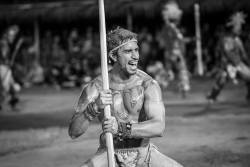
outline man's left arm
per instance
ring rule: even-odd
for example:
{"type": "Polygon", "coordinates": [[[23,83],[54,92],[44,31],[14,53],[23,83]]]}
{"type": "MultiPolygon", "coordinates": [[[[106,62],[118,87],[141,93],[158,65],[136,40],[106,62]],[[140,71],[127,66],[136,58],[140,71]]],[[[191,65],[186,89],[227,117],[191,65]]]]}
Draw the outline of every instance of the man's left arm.
{"type": "Polygon", "coordinates": [[[131,129],[131,137],[144,137],[148,138],[153,137],[158,137],[162,136],[165,128],[165,109],[164,104],[162,100],[162,96],[161,89],[157,82],[153,79],[147,86],[145,90],[145,94],[144,109],[147,119],[146,121],[141,122],[132,124],[131,129]]]}

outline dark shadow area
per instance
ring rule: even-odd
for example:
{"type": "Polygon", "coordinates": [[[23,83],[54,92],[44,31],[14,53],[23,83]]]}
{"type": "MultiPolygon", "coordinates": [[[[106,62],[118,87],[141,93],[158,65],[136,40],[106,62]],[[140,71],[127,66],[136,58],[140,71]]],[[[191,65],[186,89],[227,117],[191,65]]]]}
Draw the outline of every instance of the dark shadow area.
{"type": "Polygon", "coordinates": [[[65,111],[56,112],[48,113],[20,114],[10,114],[0,115],[0,131],[7,130],[12,130],[31,129],[35,129],[53,127],[64,127],[68,126],[69,121],[72,115],[72,111],[65,110],[65,111]]]}

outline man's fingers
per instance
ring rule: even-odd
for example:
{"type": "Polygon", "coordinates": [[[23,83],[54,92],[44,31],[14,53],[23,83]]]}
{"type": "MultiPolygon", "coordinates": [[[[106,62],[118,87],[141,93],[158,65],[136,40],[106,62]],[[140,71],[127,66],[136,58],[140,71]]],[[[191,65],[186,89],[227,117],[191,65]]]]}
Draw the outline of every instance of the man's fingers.
{"type": "Polygon", "coordinates": [[[111,129],[112,127],[112,125],[108,124],[106,125],[105,126],[104,124],[103,129],[111,129]]]}
{"type": "Polygon", "coordinates": [[[103,99],[102,103],[103,101],[103,104],[111,104],[112,103],[112,99],[103,99]]]}
{"type": "Polygon", "coordinates": [[[106,120],[104,120],[103,125],[108,125],[108,124],[112,125],[112,120],[108,119],[106,120]]]}
{"type": "Polygon", "coordinates": [[[114,120],[111,116],[111,118],[106,118],[104,119],[102,125],[104,126],[102,127],[107,126],[113,127],[112,126],[114,122],[114,120]]]}
{"type": "Polygon", "coordinates": [[[102,92],[111,94],[113,92],[109,89],[107,90],[103,90],[102,92]]]}
{"type": "Polygon", "coordinates": [[[99,95],[103,98],[112,98],[112,94],[106,94],[102,93],[99,95]]]}
{"type": "Polygon", "coordinates": [[[113,131],[110,129],[104,129],[103,131],[104,133],[108,133],[108,132],[113,134],[113,131]]]}
{"type": "Polygon", "coordinates": [[[106,118],[104,119],[102,123],[102,128],[104,133],[111,132],[109,133],[116,134],[118,129],[117,128],[117,123],[115,117],[110,116],[112,117],[106,118]]]}
{"type": "Polygon", "coordinates": [[[103,126],[102,130],[103,128],[103,132],[109,132],[113,133],[113,131],[112,126],[108,125],[104,125],[106,126],[103,126]]]}
{"type": "Polygon", "coordinates": [[[105,133],[109,132],[113,134],[115,134],[114,128],[113,130],[110,126],[109,128],[104,128],[103,131],[105,133]]]}
{"type": "Polygon", "coordinates": [[[112,95],[110,94],[100,94],[101,103],[105,105],[107,105],[112,104],[113,100],[112,99],[112,95]]]}
{"type": "Polygon", "coordinates": [[[113,101],[111,90],[104,90],[100,92],[97,102],[98,106],[102,109],[107,105],[112,105],[113,101]]]}
{"type": "Polygon", "coordinates": [[[104,97],[112,97],[112,94],[111,90],[105,90],[101,92],[100,91],[100,95],[104,97]]]}

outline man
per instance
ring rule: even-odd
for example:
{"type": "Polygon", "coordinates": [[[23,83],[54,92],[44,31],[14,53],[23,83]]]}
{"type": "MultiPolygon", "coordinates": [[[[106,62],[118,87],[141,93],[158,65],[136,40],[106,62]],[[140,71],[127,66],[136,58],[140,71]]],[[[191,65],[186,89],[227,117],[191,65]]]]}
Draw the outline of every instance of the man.
{"type": "Polygon", "coordinates": [[[178,27],[178,25],[181,19],[182,14],[182,10],[181,10],[176,2],[177,1],[168,1],[164,6],[162,13],[165,24],[162,31],[160,44],[164,51],[164,64],[168,73],[170,77],[170,80],[173,80],[175,76],[174,74],[176,74],[178,82],[179,82],[179,90],[181,91],[184,98],[186,97],[186,93],[190,90],[189,73],[187,67],[185,57],[185,46],[186,40],[178,27]]]}
{"type": "Polygon", "coordinates": [[[227,23],[227,32],[223,35],[218,43],[216,50],[216,57],[217,65],[219,69],[216,78],[216,80],[212,88],[207,97],[210,104],[217,100],[217,98],[223,88],[228,81],[231,80],[236,84],[238,83],[238,79],[241,79],[246,82],[247,89],[247,93],[246,98],[249,102],[250,98],[250,72],[249,63],[244,46],[239,36],[241,32],[242,24],[244,24],[244,13],[238,12],[231,16],[231,21],[227,23]]]}
{"type": "Polygon", "coordinates": [[[72,138],[76,138],[86,131],[91,121],[96,117],[102,122],[103,133],[100,136],[100,144],[97,152],[94,157],[83,164],[83,167],[108,167],[105,140],[105,133],[110,131],[113,135],[116,164],[120,167],[137,167],[141,166],[145,167],[149,165],[153,167],[164,166],[172,166],[177,167],[182,166],[173,160],[160,153],[153,144],[150,143],[150,138],[162,136],[165,128],[165,109],[160,88],[157,82],[148,75],[137,68],[139,57],[137,39],[137,35],[123,28],[117,28],[109,33],[107,37],[109,57],[113,64],[113,68],[109,72],[110,90],[106,91],[102,90],[102,80],[100,76],[90,82],[83,89],[77,105],[76,109],[69,126],[69,134],[72,138]],[[111,118],[104,119],[103,109],[107,105],[111,105],[111,118]]]}
{"type": "Polygon", "coordinates": [[[21,45],[22,41],[23,40],[17,38],[19,32],[19,28],[17,25],[13,25],[9,27],[8,27],[6,31],[3,34],[0,40],[0,110],[2,109],[4,102],[7,98],[9,96],[10,98],[8,103],[13,108],[11,109],[16,109],[16,106],[19,100],[17,93],[21,88],[19,84],[15,82],[11,68],[13,64],[13,59],[14,54],[19,50],[18,45],[21,45]]]}

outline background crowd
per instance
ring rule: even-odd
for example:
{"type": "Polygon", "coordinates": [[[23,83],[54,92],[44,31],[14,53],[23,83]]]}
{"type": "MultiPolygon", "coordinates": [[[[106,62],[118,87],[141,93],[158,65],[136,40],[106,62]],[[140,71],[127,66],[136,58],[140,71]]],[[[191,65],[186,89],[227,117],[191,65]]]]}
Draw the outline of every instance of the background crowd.
{"type": "MultiPolygon", "coordinates": [[[[13,74],[17,82],[26,87],[35,84],[47,84],[59,87],[68,87],[79,86],[84,82],[86,82],[100,73],[100,59],[99,36],[99,32],[95,31],[89,26],[84,29],[80,29],[73,27],[72,29],[55,31],[47,29],[41,34],[40,49],[40,55],[38,58],[35,54],[35,50],[32,32],[26,32],[20,26],[20,33],[18,37],[23,39],[23,43],[18,52],[13,65],[13,74]]],[[[161,29],[149,29],[146,26],[135,28],[139,35],[141,61],[140,62],[140,67],[144,70],[150,70],[148,67],[153,64],[154,68],[162,66],[161,62],[163,61],[163,49],[160,43],[163,37],[161,34],[161,29]]],[[[218,40],[225,33],[224,24],[218,25],[214,28],[208,24],[204,24],[201,29],[202,31],[202,48],[204,72],[206,76],[212,76],[216,69],[216,48],[218,40]]],[[[196,75],[197,70],[195,50],[195,38],[187,33],[183,27],[182,30],[185,38],[187,38],[185,59],[186,59],[188,69],[191,75],[196,75]]],[[[249,56],[250,54],[250,24],[245,24],[241,36],[246,50],[249,56]]]]}

